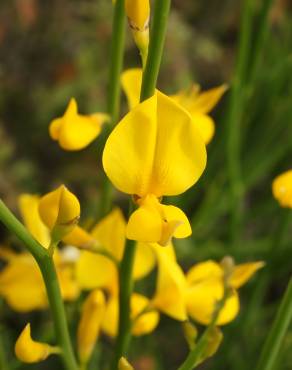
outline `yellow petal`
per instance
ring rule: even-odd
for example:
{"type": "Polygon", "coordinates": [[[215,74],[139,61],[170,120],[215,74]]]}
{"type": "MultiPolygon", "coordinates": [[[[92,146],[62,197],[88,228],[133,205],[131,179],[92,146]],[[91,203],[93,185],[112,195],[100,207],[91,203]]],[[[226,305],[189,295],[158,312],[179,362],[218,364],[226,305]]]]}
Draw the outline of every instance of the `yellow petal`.
{"type": "Polygon", "coordinates": [[[31,337],[31,331],[30,324],[27,324],[21,333],[16,342],[15,347],[15,353],[18,359],[23,362],[28,363],[33,363],[42,361],[46,359],[50,354],[59,352],[57,348],[44,343],[34,341],[31,337]]]}
{"type": "Polygon", "coordinates": [[[157,91],[152,97],[141,103],[125,116],[112,132],[107,140],[103,154],[103,164],[106,174],[117,188],[123,192],[130,194],[135,194],[141,197],[152,194],[158,197],[165,195],[177,195],[187,190],[199,179],[206,165],[206,149],[201,136],[188,113],[164,94],[157,91]]]}
{"type": "Polygon", "coordinates": [[[36,195],[26,194],[21,194],[18,199],[20,211],[25,225],[30,232],[41,245],[47,248],[50,242],[50,237],[49,232],[47,228],[41,220],[38,210],[39,202],[40,198],[36,195]]]}
{"type": "Polygon", "coordinates": [[[72,231],[74,227],[78,221],[80,216],[80,205],[78,200],[75,195],[68,190],[63,184],[60,187],[53,191],[45,195],[40,199],[39,204],[39,213],[42,220],[47,227],[53,232],[53,229],[57,230],[60,235],[60,239],[72,231]]]}
{"type": "Polygon", "coordinates": [[[275,178],[273,182],[272,187],[273,194],[275,198],[279,203],[282,207],[292,208],[292,170],[288,170],[275,178]]]}
{"type": "Polygon", "coordinates": [[[151,332],[155,329],[158,324],[159,320],[159,313],[155,310],[142,314],[139,318],[135,319],[149,304],[149,299],[141,294],[134,293],[131,298],[131,317],[134,323],[132,329],[132,334],[135,336],[139,336],[147,334],[151,332]]]}
{"type": "Polygon", "coordinates": [[[32,310],[45,308],[48,306],[46,293],[41,274],[37,265],[32,256],[27,253],[14,254],[14,257],[10,258],[7,265],[0,271],[0,294],[14,310],[21,312],[28,312],[32,310]]]}
{"type": "Polygon", "coordinates": [[[79,360],[80,358],[81,363],[87,363],[91,355],[98,337],[105,310],[105,296],[101,290],[94,290],[89,294],[84,303],[82,309],[81,318],[78,326],[77,337],[79,360]]]}
{"type": "MultiPolygon", "coordinates": [[[[212,319],[216,303],[223,297],[224,290],[222,281],[218,280],[210,280],[206,279],[193,285],[189,288],[186,296],[187,306],[187,311],[190,317],[200,323],[206,325],[208,325],[212,319]]],[[[237,292],[234,290],[227,300],[223,308],[220,313],[216,325],[223,325],[233,320],[239,312],[239,300],[237,292]]]]}
{"type": "Polygon", "coordinates": [[[197,99],[194,99],[190,107],[189,108],[189,112],[192,114],[199,113],[204,114],[208,113],[214,108],[221,98],[222,96],[226,91],[228,87],[225,83],[223,85],[213,88],[198,94],[196,98],[197,99]]]}
{"type": "Polygon", "coordinates": [[[118,370],[134,370],[133,365],[132,367],[130,363],[129,363],[125,357],[121,357],[119,360],[118,366],[118,370]]]}
{"type": "Polygon", "coordinates": [[[149,195],[139,201],[140,207],[135,211],[131,215],[128,222],[126,233],[128,239],[151,243],[157,243],[163,246],[168,245],[171,241],[172,237],[181,238],[188,237],[191,233],[191,228],[188,220],[184,213],[179,208],[172,206],[161,205],[155,196],[149,195]]]}
{"type": "Polygon", "coordinates": [[[68,265],[64,265],[63,267],[61,263],[60,264],[56,266],[57,273],[61,290],[62,296],[63,299],[67,301],[73,301],[77,299],[80,293],[80,288],[75,276],[75,272],[72,266],[68,265]]]}
{"type": "Polygon", "coordinates": [[[120,261],[122,257],[125,243],[125,236],[126,222],[122,213],[120,209],[115,208],[112,212],[100,221],[93,229],[91,233],[92,237],[97,240],[100,246],[105,249],[113,255],[116,259],[120,261]]]}
{"type": "Polygon", "coordinates": [[[139,104],[140,98],[140,94],[142,82],[142,69],[138,68],[133,68],[127,70],[122,73],[121,78],[121,82],[122,86],[127,98],[129,107],[129,110],[131,110],[139,104]]]}
{"type": "Polygon", "coordinates": [[[119,311],[118,304],[118,299],[117,295],[111,295],[106,305],[103,322],[102,323],[102,331],[107,335],[110,337],[114,338],[117,334],[118,326],[118,309],[119,311]]]}
{"type": "Polygon", "coordinates": [[[76,277],[80,287],[84,289],[105,288],[111,291],[116,289],[117,274],[117,270],[113,262],[108,258],[104,256],[96,254],[86,251],[82,251],[76,267],[76,277]]]}
{"type": "Polygon", "coordinates": [[[82,149],[89,145],[99,134],[104,123],[108,120],[108,116],[102,113],[98,113],[90,115],[80,115],[77,111],[77,104],[75,99],[71,99],[68,107],[63,117],[55,119],[51,122],[49,131],[52,139],[57,140],[62,148],[66,150],[73,151],[82,149]]]}
{"type": "Polygon", "coordinates": [[[213,120],[210,116],[202,114],[194,114],[192,115],[193,121],[194,123],[200,132],[201,135],[206,145],[211,141],[214,135],[215,131],[215,125],[213,120]]]}
{"type": "Polygon", "coordinates": [[[140,279],[148,275],[154,267],[155,265],[155,255],[150,245],[146,243],[138,243],[135,255],[134,265],[133,272],[133,278],[136,280],[140,279]]]}
{"type": "Polygon", "coordinates": [[[70,233],[64,236],[62,240],[65,244],[74,246],[80,248],[85,248],[83,249],[89,248],[94,245],[96,241],[92,236],[92,235],[82,228],[78,226],[76,226],[70,233]]]}
{"type": "Polygon", "coordinates": [[[231,286],[237,289],[238,288],[245,284],[255,273],[255,272],[261,268],[265,265],[265,263],[261,261],[257,262],[254,262],[246,263],[235,266],[235,267],[232,274],[230,278],[230,282],[231,286]]]}
{"type": "Polygon", "coordinates": [[[149,22],[150,12],[150,5],[149,0],[125,0],[125,5],[126,13],[132,27],[141,31],[145,29],[146,28],[149,22]]]}
{"type": "Polygon", "coordinates": [[[185,299],[186,287],[186,281],[183,272],[178,264],[163,253],[158,252],[157,256],[158,260],[158,275],[157,279],[156,292],[152,301],[152,305],[164,313],[177,320],[183,321],[187,319],[185,299]]]}
{"type": "Polygon", "coordinates": [[[216,280],[217,281],[221,281],[223,278],[223,270],[219,264],[211,260],[207,260],[209,261],[202,262],[195,265],[190,268],[186,275],[187,281],[189,285],[191,285],[199,283],[205,280],[212,281],[216,280]]]}

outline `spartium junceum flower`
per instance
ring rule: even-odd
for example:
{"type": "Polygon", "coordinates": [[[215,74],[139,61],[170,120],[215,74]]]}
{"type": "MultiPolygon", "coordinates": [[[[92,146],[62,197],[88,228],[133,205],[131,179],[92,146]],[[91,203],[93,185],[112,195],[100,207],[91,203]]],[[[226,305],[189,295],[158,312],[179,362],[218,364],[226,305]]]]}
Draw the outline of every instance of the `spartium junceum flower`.
{"type": "MultiPolygon", "coordinates": [[[[171,96],[170,97],[188,111],[191,116],[193,121],[200,133],[206,145],[212,140],[215,132],[215,124],[213,119],[209,114],[219,101],[227,89],[226,83],[202,92],[198,84],[193,84],[190,88],[184,89],[171,96]]],[[[132,68],[123,72],[121,76],[121,82],[126,95],[127,96],[129,108],[132,109],[139,103],[141,84],[142,84],[142,69],[138,68],[132,68]]]]}
{"type": "Polygon", "coordinates": [[[79,357],[81,364],[86,365],[91,355],[94,348],[96,342],[98,338],[105,309],[105,298],[104,294],[101,290],[97,289],[91,292],[86,299],[83,305],[80,322],[79,321],[77,336],[77,345],[79,357]]]}
{"type": "Polygon", "coordinates": [[[272,187],[273,194],[275,198],[279,203],[282,207],[288,208],[292,208],[292,170],[288,170],[275,178],[273,182],[272,187]]]}
{"type": "Polygon", "coordinates": [[[31,328],[29,322],[23,330],[17,340],[15,344],[15,353],[18,359],[23,362],[28,363],[34,363],[42,361],[46,359],[49,355],[53,354],[60,353],[60,348],[44,343],[35,341],[31,338],[31,328]]]}
{"type": "Polygon", "coordinates": [[[108,121],[109,117],[103,113],[97,113],[86,115],[79,114],[76,100],[72,98],[69,103],[67,108],[63,116],[55,119],[50,123],[49,132],[52,139],[58,142],[61,148],[68,151],[75,151],[83,149],[91,143],[100,134],[103,124],[108,121]]]}
{"type": "Polygon", "coordinates": [[[40,216],[44,224],[48,227],[51,232],[53,242],[57,242],[61,240],[64,236],[70,233],[78,223],[80,215],[80,205],[78,200],[76,196],[71,192],[62,184],[60,187],[53,191],[45,195],[40,199],[38,208],[40,216]]]}
{"type": "Polygon", "coordinates": [[[162,245],[167,245],[173,236],[177,238],[183,238],[191,235],[191,227],[185,214],[179,208],[169,205],[164,205],[160,203],[162,196],[168,196],[179,195],[195,184],[204,170],[206,163],[206,150],[204,142],[200,134],[188,113],[170,98],[157,90],[154,95],[138,105],[124,117],[111,133],[105,145],[103,156],[103,166],[108,177],[119,190],[132,196],[138,207],[130,216],[126,231],[127,238],[143,242],[156,242],[162,245]]]}
{"type": "Polygon", "coordinates": [[[140,51],[141,56],[143,65],[145,65],[147,57],[148,52],[149,38],[149,32],[150,10],[150,0],[125,0],[125,6],[129,24],[133,35],[134,40],[137,46],[140,51]]]}
{"type": "Polygon", "coordinates": [[[125,357],[121,357],[118,364],[118,370],[134,370],[133,366],[131,365],[125,357]]]}

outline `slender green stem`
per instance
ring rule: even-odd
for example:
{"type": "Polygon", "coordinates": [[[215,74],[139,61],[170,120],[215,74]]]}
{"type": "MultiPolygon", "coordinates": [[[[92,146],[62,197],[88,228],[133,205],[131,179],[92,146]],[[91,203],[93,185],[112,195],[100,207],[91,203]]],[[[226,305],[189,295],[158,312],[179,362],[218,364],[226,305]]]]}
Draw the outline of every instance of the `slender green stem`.
{"type": "Polygon", "coordinates": [[[234,243],[238,234],[240,228],[242,215],[242,207],[243,183],[241,173],[241,151],[240,147],[241,135],[241,120],[244,108],[245,98],[245,92],[244,90],[250,54],[253,7],[253,0],[243,0],[244,5],[240,33],[239,47],[235,72],[230,95],[228,116],[227,117],[227,159],[230,188],[231,202],[231,236],[231,242],[234,243]]]}
{"type": "Polygon", "coordinates": [[[6,353],[4,344],[3,337],[2,335],[3,331],[2,327],[0,327],[0,369],[3,370],[9,370],[9,364],[6,357],[6,353]]]}
{"type": "Polygon", "coordinates": [[[148,55],[146,65],[144,70],[141,90],[140,101],[143,101],[153,95],[155,90],[160,66],[162,57],[167,27],[167,23],[171,2],[171,0],[160,0],[154,2],[154,12],[153,19],[150,32],[150,39],[148,55]]]}
{"type": "Polygon", "coordinates": [[[133,288],[133,282],[132,275],[135,255],[136,247],[136,242],[131,240],[127,240],[126,244],[123,258],[120,265],[119,276],[120,285],[119,296],[119,318],[118,335],[116,340],[114,357],[113,358],[111,370],[116,370],[118,366],[118,362],[121,357],[126,354],[128,349],[131,337],[131,323],[130,314],[131,310],[130,305],[130,301],[133,288]]]}
{"type": "Polygon", "coordinates": [[[192,370],[197,366],[201,359],[201,357],[208,343],[209,334],[213,330],[216,325],[217,320],[221,311],[222,310],[229,295],[229,289],[225,288],[223,297],[217,304],[213,314],[212,320],[202,335],[200,339],[196,345],[193,350],[192,349],[183,364],[177,370],[192,370]]]}
{"type": "Polygon", "coordinates": [[[55,329],[56,340],[62,351],[61,355],[64,365],[67,370],[78,370],[78,368],[74,355],[70,339],[63,302],[56,272],[53,260],[45,248],[40,245],[28,232],[25,228],[10,211],[0,199],[0,219],[10,232],[17,236],[24,244],[35,259],[41,271],[46,288],[47,293],[55,329]]]}
{"type": "Polygon", "coordinates": [[[278,355],[282,341],[290,323],[292,318],[292,277],[291,277],[277,314],[274,322],[267,338],[264,345],[256,370],[272,370],[278,355]]]}

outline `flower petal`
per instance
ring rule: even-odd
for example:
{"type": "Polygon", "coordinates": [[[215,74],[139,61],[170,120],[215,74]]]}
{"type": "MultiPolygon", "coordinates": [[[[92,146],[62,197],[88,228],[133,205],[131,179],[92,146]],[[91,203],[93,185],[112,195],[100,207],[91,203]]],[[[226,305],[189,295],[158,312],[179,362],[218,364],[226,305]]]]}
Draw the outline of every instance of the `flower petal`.
{"type": "Polygon", "coordinates": [[[132,334],[135,336],[139,336],[147,334],[151,332],[155,329],[158,324],[159,320],[159,313],[155,310],[144,313],[139,317],[135,319],[149,304],[149,299],[141,294],[133,293],[131,299],[131,316],[133,321],[132,334]]]}
{"type": "Polygon", "coordinates": [[[136,106],[139,104],[140,98],[140,93],[142,82],[142,69],[138,68],[133,68],[125,71],[121,74],[121,82],[122,86],[127,98],[128,102],[129,110],[131,110],[136,106]]]}
{"type": "Polygon", "coordinates": [[[196,126],[200,132],[201,135],[206,145],[211,141],[214,135],[215,131],[215,125],[213,120],[210,116],[202,114],[192,114],[193,121],[196,126]]]}
{"type": "Polygon", "coordinates": [[[152,248],[151,247],[148,243],[138,243],[135,255],[135,259],[134,263],[133,274],[134,279],[137,280],[142,278],[149,274],[154,267],[155,265],[156,260],[155,255],[152,248]]]}
{"type": "Polygon", "coordinates": [[[251,262],[242,264],[235,266],[234,270],[230,278],[230,282],[231,286],[237,289],[243,285],[254,275],[256,271],[263,267],[264,267],[265,263],[261,261],[257,261],[259,262],[251,262]]]}
{"type": "Polygon", "coordinates": [[[192,114],[197,113],[205,114],[210,112],[215,106],[219,101],[228,88],[229,87],[225,84],[216,87],[208,90],[198,94],[196,98],[193,101],[189,108],[189,112],[192,114]]]}
{"type": "Polygon", "coordinates": [[[275,198],[279,203],[282,207],[292,208],[292,169],[283,173],[275,178],[273,182],[272,187],[273,194],[275,198]]]}

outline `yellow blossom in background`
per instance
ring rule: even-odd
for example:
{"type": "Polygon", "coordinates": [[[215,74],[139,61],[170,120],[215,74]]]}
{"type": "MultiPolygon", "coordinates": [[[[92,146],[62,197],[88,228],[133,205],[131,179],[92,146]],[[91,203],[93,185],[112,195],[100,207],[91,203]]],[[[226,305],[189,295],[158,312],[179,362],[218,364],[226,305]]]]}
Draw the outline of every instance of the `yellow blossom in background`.
{"type": "Polygon", "coordinates": [[[70,233],[79,221],[80,213],[80,205],[78,200],[75,195],[68,190],[63,184],[60,187],[53,191],[45,195],[40,199],[39,204],[39,213],[41,218],[43,222],[51,231],[53,239],[58,240],[62,239],[66,234],[70,233]]]}
{"type": "Polygon", "coordinates": [[[134,370],[134,369],[127,360],[126,358],[122,357],[121,357],[118,364],[118,370],[134,370]]]}
{"type": "Polygon", "coordinates": [[[52,139],[58,141],[61,148],[70,151],[74,151],[83,149],[96,139],[96,137],[100,134],[103,124],[109,119],[108,115],[101,113],[97,113],[89,115],[82,115],[78,113],[78,110],[76,101],[73,97],[70,101],[65,113],[62,117],[55,119],[50,123],[49,132],[52,139]]]}
{"type": "Polygon", "coordinates": [[[105,298],[103,292],[100,290],[93,290],[88,296],[83,304],[81,316],[80,321],[78,326],[77,339],[77,345],[80,362],[83,364],[87,363],[91,355],[94,348],[96,342],[98,338],[102,320],[104,315],[105,305],[105,298]]]}
{"type": "Polygon", "coordinates": [[[177,195],[182,193],[192,186],[199,179],[206,165],[206,149],[200,134],[196,128],[187,112],[165,95],[157,90],[153,96],[137,106],[124,117],[111,133],[106,143],[103,154],[103,165],[107,175],[115,186],[122,192],[133,195],[139,207],[130,217],[126,233],[128,238],[144,242],[156,242],[163,245],[167,244],[173,236],[181,238],[191,235],[191,229],[186,217],[181,210],[173,206],[165,206],[160,204],[160,198],[164,195],[177,195]]]}
{"type": "Polygon", "coordinates": [[[272,187],[273,194],[276,200],[279,202],[280,206],[288,208],[292,208],[292,170],[288,170],[275,178],[273,182],[272,187]]]}
{"type": "Polygon", "coordinates": [[[27,324],[21,333],[17,340],[15,344],[15,353],[18,359],[23,362],[28,363],[32,363],[39,362],[44,360],[51,354],[60,353],[59,347],[54,347],[47,344],[35,341],[31,337],[31,329],[30,324],[27,324]]]}
{"type": "MultiPolygon", "coordinates": [[[[200,93],[200,85],[194,85],[189,89],[185,89],[170,97],[188,111],[192,118],[194,124],[200,132],[206,145],[211,141],[215,131],[215,125],[213,119],[208,114],[217,104],[227,89],[227,85],[222,85],[200,93]]],[[[142,81],[142,69],[136,68],[130,69],[123,72],[121,76],[121,82],[127,97],[130,109],[133,109],[139,102],[140,92],[142,81]]]]}

